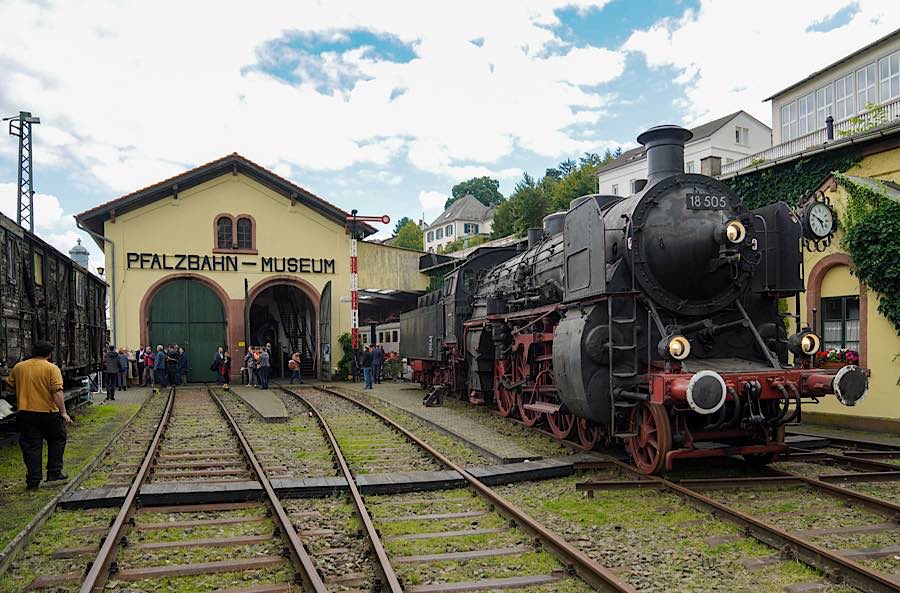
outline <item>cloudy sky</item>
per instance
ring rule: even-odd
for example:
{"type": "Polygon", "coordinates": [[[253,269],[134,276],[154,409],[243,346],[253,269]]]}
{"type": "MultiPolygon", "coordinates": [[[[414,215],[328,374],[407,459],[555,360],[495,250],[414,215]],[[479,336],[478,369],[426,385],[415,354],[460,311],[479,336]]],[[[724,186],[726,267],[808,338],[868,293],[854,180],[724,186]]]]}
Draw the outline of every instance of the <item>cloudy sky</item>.
{"type": "MultiPolygon", "coordinates": [[[[0,116],[28,109],[43,120],[35,129],[36,228],[48,240],[67,251],[78,237],[71,214],[235,151],[274,170],[346,210],[433,219],[456,182],[478,175],[497,176],[506,195],[524,170],[537,174],[561,160],[590,151],[633,146],[636,134],[649,126],[669,122],[694,125],[741,108],[770,124],[767,95],[893,30],[900,22],[900,3],[895,0],[735,1],[546,0],[425,2],[421,1],[168,2],[47,0],[40,2],[0,1],[0,116]]],[[[16,138],[0,136],[0,210],[15,218],[16,138]]]]}

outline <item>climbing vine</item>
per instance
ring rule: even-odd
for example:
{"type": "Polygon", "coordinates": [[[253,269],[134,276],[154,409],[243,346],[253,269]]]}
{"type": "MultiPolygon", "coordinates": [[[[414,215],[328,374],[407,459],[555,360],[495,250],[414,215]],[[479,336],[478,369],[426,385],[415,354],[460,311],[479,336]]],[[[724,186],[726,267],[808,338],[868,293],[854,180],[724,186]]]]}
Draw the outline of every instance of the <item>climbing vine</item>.
{"type": "Polygon", "coordinates": [[[900,332],[900,203],[891,198],[887,186],[877,181],[871,185],[864,185],[843,174],[835,173],[836,178],[848,191],[848,202],[845,214],[841,222],[844,229],[844,235],[841,245],[850,254],[855,275],[879,295],[878,311],[900,332]]]}
{"type": "Polygon", "coordinates": [[[801,198],[816,188],[834,171],[846,171],[861,161],[861,155],[853,146],[844,149],[824,152],[787,164],[739,175],[725,181],[743,200],[744,204],[751,210],[779,201],[784,201],[795,207],[801,198]]]}

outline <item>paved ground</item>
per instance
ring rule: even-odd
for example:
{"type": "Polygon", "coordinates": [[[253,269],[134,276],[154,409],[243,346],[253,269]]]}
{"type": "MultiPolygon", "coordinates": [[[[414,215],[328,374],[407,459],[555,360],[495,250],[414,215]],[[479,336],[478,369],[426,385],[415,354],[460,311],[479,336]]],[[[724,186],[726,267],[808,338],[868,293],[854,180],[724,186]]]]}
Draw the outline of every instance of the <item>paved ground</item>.
{"type": "Polygon", "coordinates": [[[275,393],[270,390],[264,390],[242,385],[231,385],[229,389],[249,405],[267,422],[279,422],[288,420],[288,414],[283,402],[275,393]]]}
{"type": "Polygon", "coordinates": [[[419,418],[437,429],[475,445],[502,464],[541,457],[525,449],[510,439],[475,421],[470,417],[455,410],[444,407],[426,407],[421,403],[425,392],[415,384],[386,382],[374,385],[374,389],[363,391],[361,383],[334,383],[333,387],[347,391],[370,395],[381,399],[419,418]]]}
{"type": "Polygon", "coordinates": [[[152,392],[152,389],[148,387],[130,387],[126,390],[116,389],[115,402],[105,402],[106,394],[105,390],[97,393],[93,393],[91,397],[94,404],[109,405],[130,404],[134,403],[138,404],[142,404],[152,392]]]}

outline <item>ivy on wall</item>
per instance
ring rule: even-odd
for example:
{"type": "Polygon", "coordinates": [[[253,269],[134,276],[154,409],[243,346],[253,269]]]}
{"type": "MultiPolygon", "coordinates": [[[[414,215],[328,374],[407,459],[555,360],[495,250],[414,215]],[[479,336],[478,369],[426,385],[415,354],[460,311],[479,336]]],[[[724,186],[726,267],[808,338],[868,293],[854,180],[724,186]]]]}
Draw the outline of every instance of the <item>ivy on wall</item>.
{"type": "Polygon", "coordinates": [[[794,162],[736,176],[724,181],[728,185],[742,198],[745,205],[751,210],[783,200],[792,207],[797,205],[802,197],[815,189],[834,171],[846,171],[860,162],[862,157],[857,149],[851,146],[840,150],[823,152],[794,162]]]}
{"type": "Polygon", "coordinates": [[[900,333],[900,203],[890,198],[888,188],[878,181],[871,187],[859,184],[841,173],[835,173],[836,178],[848,192],[848,205],[841,223],[845,230],[841,245],[851,256],[854,274],[870,288],[879,294],[878,311],[891,322],[895,329],[900,333]]]}

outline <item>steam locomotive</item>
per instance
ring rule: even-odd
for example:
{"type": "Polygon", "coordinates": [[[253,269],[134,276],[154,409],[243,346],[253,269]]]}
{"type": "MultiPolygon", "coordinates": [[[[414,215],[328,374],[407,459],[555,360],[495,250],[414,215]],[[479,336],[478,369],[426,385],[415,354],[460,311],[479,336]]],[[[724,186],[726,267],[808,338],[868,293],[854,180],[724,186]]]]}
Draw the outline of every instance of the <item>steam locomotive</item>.
{"type": "Polygon", "coordinates": [[[750,211],[727,185],[705,175],[684,173],[684,146],[692,132],[673,125],[653,127],[637,138],[647,148],[648,180],[632,196],[588,195],[573,200],[568,211],[547,215],[542,229],[531,229],[526,247],[480,248],[445,276],[442,288],[420,297],[417,308],[401,315],[401,355],[410,359],[415,378],[428,388],[448,390],[468,398],[469,403],[494,405],[501,416],[516,416],[526,425],[547,427],[556,438],[574,441],[587,449],[621,439],[638,469],[650,475],[670,469],[677,459],[741,454],[750,463],[766,463],[784,449],[784,426],[800,419],[802,404],[833,393],[844,405],[855,406],[868,392],[867,371],[852,365],[836,371],[813,367],[821,339],[796,316],[779,313],[778,300],[798,296],[804,289],[801,241],[806,226],[784,201],[750,211]],[[790,318],[794,331],[788,336],[786,318],[790,318]]]}

